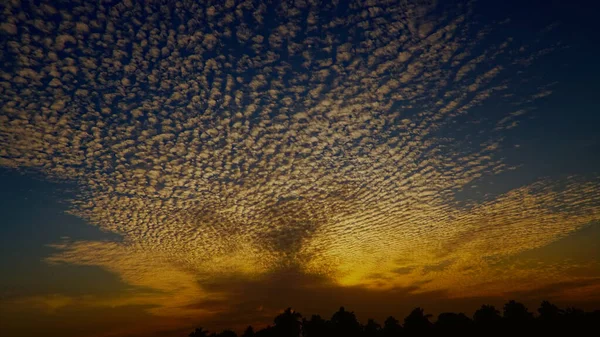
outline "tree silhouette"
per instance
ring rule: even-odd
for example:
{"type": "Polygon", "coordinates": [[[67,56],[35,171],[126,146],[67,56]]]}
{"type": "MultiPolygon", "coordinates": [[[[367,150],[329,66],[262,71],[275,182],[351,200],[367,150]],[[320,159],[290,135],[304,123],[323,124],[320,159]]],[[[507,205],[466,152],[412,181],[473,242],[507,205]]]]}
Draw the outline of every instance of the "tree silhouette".
{"type": "Polygon", "coordinates": [[[285,337],[299,337],[300,335],[302,325],[301,323],[302,317],[300,313],[296,312],[291,308],[287,308],[283,313],[279,315],[274,319],[275,327],[275,331],[278,336],[285,337]]]}
{"type": "Polygon", "coordinates": [[[501,326],[502,318],[499,311],[492,305],[482,305],[479,309],[474,312],[473,318],[475,330],[479,335],[500,335],[501,331],[499,329],[501,326]]]}
{"type": "Polygon", "coordinates": [[[517,333],[517,332],[526,334],[529,333],[532,328],[533,319],[533,315],[527,308],[524,304],[511,300],[504,305],[504,313],[503,315],[505,322],[503,329],[506,333],[511,334],[517,333]]]}
{"type": "Polygon", "coordinates": [[[490,305],[482,305],[480,309],[475,312],[473,317],[476,324],[487,326],[494,325],[499,323],[501,319],[500,313],[494,306],[490,305]]]}
{"type": "Polygon", "coordinates": [[[380,337],[382,333],[381,328],[381,326],[372,319],[369,319],[367,323],[364,327],[364,336],[367,337],[380,337]]]}
{"type": "Polygon", "coordinates": [[[424,314],[424,309],[417,307],[404,319],[404,328],[406,332],[409,336],[416,336],[429,335],[432,325],[429,319],[432,316],[428,314],[424,314]]]}
{"type": "Polygon", "coordinates": [[[244,332],[242,336],[243,337],[254,337],[254,334],[255,336],[254,330],[252,326],[248,326],[244,332]]]}
{"type": "Polygon", "coordinates": [[[268,326],[265,328],[260,330],[255,333],[255,337],[278,337],[278,336],[275,331],[274,327],[270,326],[268,326]]]}
{"type": "Polygon", "coordinates": [[[204,330],[203,329],[201,326],[200,328],[196,328],[193,332],[189,334],[189,337],[208,337],[208,331],[204,330]]]}
{"type": "MultiPolygon", "coordinates": [[[[403,326],[398,320],[391,316],[387,318],[382,326],[370,318],[364,326],[360,324],[354,313],[342,307],[327,321],[318,315],[311,316],[310,320],[303,319],[299,313],[289,308],[274,318],[274,325],[256,331],[249,325],[241,337],[316,337],[392,337],[415,336],[519,336],[529,335],[534,336],[591,336],[600,335],[600,311],[588,312],[573,308],[561,309],[546,301],[542,302],[538,310],[539,316],[535,317],[522,303],[512,300],[503,305],[504,316],[492,305],[483,305],[473,314],[473,321],[463,313],[441,313],[433,325],[429,319],[432,315],[426,315],[423,308],[415,308],[404,320],[403,326]]],[[[188,337],[237,337],[235,332],[228,330],[210,334],[202,328],[197,328],[188,337]]]]}
{"type": "Polygon", "coordinates": [[[234,332],[230,330],[224,330],[220,333],[214,333],[210,334],[210,337],[237,337],[237,334],[234,332]]]}
{"type": "MultiPolygon", "coordinates": [[[[588,329],[585,328],[589,324],[586,319],[586,313],[579,309],[571,307],[565,309],[564,314],[564,318],[563,324],[568,327],[573,327],[573,333],[579,335],[583,335],[583,332],[588,329]]],[[[596,330],[598,330],[598,322],[596,322],[596,330]]],[[[568,330],[563,328],[563,331],[568,330]]]]}
{"type": "Polygon", "coordinates": [[[333,314],[331,321],[333,336],[346,337],[351,337],[360,336],[362,331],[361,326],[353,312],[349,312],[344,309],[344,307],[340,307],[339,311],[333,314]]]}
{"type": "Polygon", "coordinates": [[[543,301],[538,309],[539,316],[538,329],[543,332],[547,334],[557,333],[556,332],[561,329],[564,311],[560,309],[555,305],[547,301],[543,301]]]}
{"type": "Polygon", "coordinates": [[[585,312],[582,310],[577,308],[569,307],[565,310],[565,316],[569,318],[575,319],[582,318],[585,316],[585,312]]]}
{"type": "Polygon", "coordinates": [[[548,323],[554,322],[555,324],[561,317],[563,311],[553,304],[547,301],[543,301],[538,309],[539,319],[544,321],[548,323]]]}
{"type": "Polygon", "coordinates": [[[391,316],[390,316],[385,320],[383,330],[383,336],[386,337],[397,337],[402,335],[403,333],[403,328],[400,324],[398,320],[391,316]]]}
{"type": "Polygon", "coordinates": [[[328,331],[328,322],[318,315],[313,315],[310,320],[303,320],[303,337],[325,337],[329,336],[328,331]]]}
{"type": "Polygon", "coordinates": [[[533,318],[533,314],[526,308],[524,304],[511,300],[504,305],[504,318],[510,321],[517,322],[524,322],[529,320],[533,318]]]}
{"type": "Polygon", "coordinates": [[[437,332],[443,332],[451,334],[470,333],[472,329],[473,325],[473,321],[463,313],[441,313],[438,318],[434,326],[437,332]]]}
{"type": "Polygon", "coordinates": [[[215,334],[215,337],[237,337],[237,334],[234,332],[230,330],[225,330],[218,334],[215,334]]]}

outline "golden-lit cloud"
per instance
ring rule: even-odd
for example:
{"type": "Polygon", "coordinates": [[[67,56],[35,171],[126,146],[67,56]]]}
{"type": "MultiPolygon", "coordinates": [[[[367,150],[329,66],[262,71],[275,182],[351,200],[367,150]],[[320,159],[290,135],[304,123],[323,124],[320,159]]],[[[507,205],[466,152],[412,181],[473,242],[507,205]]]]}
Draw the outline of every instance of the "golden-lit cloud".
{"type": "MultiPolygon", "coordinates": [[[[158,315],[211,315],[216,309],[192,304],[226,298],[227,293],[206,287],[217,279],[237,276],[252,280],[287,266],[328,279],[336,285],[380,289],[420,285],[414,292],[445,291],[449,297],[496,294],[508,282],[492,261],[552,243],[600,217],[600,181],[573,177],[562,181],[543,180],[479,200],[459,200],[457,194],[484,179],[516,169],[503,160],[503,135],[532,110],[535,103],[551,93],[551,86],[523,87],[506,74],[521,72],[554,47],[529,45],[489,31],[502,31],[502,22],[482,28],[473,23],[470,5],[447,9],[440,16],[428,1],[354,1],[343,17],[335,14],[344,1],[323,3],[316,1],[283,2],[271,8],[257,1],[175,2],[171,5],[125,0],[108,6],[81,1],[66,9],[14,1],[2,5],[2,70],[0,74],[0,166],[38,170],[52,179],[78,182],[81,191],[72,202],[72,213],[108,232],[120,234],[120,241],[66,241],[54,244],[58,251],[46,261],[101,267],[118,275],[125,283],[156,291],[119,299],[114,305],[151,305],[149,312],[158,315]],[[490,102],[502,102],[504,111],[485,114],[480,109],[490,102]]],[[[566,281],[568,266],[555,265],[541,272],[566,281]]],[[[518,279],[531,280],[535,268],[514,266],[518,279]]],[[[550,284],[550,280],[514,285],[511,290],[525,290],[550,284]]],[[[61,296],[42,301],[51,307],[68,303],[61,296]]]]}

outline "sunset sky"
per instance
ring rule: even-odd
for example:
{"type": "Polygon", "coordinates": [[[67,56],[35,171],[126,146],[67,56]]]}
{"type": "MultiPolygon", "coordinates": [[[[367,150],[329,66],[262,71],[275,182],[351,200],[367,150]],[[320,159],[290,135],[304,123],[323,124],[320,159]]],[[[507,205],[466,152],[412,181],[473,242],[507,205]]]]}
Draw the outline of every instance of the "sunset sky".
{"type": "Polygon", "coordinates": [[[303,313],[328,316],[342,304],[355,312],[361,320],[404,316],[417,305],[434,314],[447,310],[472,312],[483,303],[498,305],[513,297],[535,310],[543,298],[565,306],[600,309],[600,72],[597,9],[586,1],[420,1],[404,0],[190,1],[49,1],[7,0],[0,3],[0,336],[29,336],[186,336],[193,327],[242,329],[249,324],[264,326],[289,305],[303,313]]]}

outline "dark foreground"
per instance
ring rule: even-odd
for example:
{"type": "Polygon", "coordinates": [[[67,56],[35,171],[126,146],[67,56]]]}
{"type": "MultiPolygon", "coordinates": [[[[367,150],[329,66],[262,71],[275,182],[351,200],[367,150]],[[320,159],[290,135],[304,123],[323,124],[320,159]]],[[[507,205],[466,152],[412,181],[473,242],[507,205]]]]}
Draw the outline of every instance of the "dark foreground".
{"type": "MultiPolygon", "coordinates": [[[[289,308],[275,318],[272,326],[256,331],[250,325],[241,337],[389,337],[412,336],[600,336],[600,310],[588,312],[573,308],[561,309],[546,301],[542,302],[536,316],[520,302],[510,301],[504,305],[502,314],[494,306],[484,305],[474,313],[472,318],[462,313],[441,313],[433,324],[430,315],[426,314],[422,308],[416,308],[401,322],[390,315],[381,325],[371,319],[364,325],[359,322],[354,313],[341,308],[328,320],[316,315],[306,318],[289,308]]],[[[198,327],[189,337],[238,337],[235,332],[227,330],[215,334],[198,327]]]]}

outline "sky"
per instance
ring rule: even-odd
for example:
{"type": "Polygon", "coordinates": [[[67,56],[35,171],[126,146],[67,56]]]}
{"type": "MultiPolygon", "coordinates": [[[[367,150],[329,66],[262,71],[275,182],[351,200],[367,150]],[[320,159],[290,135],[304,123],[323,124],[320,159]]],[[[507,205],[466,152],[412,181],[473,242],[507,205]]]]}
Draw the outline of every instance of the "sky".
{"type": "Polygon", "coordinates": [[[343,304],[361,318],[403,317],[418,305],[430,312],[461,311],[470,314],[483,303],[498,305],[514,297],[534,310],[544,298],[565,306],[600,309],[600,122],[597,6],[585,1],[314,1],[42,1],[8,0],[0,3],[0,330],[2,336],[183,336],[199,325],[211,330],[266,326],[278,312],[290,306],[305,314],[329,315],[343,304]]]}

